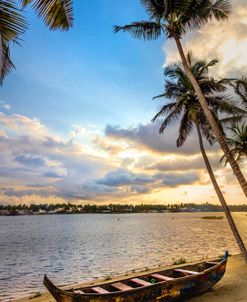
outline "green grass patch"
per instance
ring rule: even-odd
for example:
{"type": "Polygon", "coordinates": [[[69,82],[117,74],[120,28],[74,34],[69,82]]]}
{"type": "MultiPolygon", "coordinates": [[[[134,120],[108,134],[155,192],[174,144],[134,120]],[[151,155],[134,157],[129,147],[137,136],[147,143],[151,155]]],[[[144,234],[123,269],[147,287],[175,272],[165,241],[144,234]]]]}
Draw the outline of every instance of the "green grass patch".
{"type": "Polygon", "coordinates": [[[173,259],[173,265],[185,264],[186,263],[186,259],[182,257],[175,259],[173,257],[172,261],[173,259]]]}

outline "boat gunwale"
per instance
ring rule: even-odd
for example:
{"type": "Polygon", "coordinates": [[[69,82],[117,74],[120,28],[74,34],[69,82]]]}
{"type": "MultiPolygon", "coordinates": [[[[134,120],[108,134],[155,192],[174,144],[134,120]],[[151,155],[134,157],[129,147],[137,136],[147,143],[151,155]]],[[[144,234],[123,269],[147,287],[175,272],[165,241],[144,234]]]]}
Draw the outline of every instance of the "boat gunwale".
{"type": "MultiPolygon", "coordinates": [[[[159,282],[144,286],[142,286],[131,289],[124,291],[118,290],[113,292],[105,293],[77,293],[72,290],[82,290],[86,288],[91,288],[95,286],[111,285],[116,282],[118,282],[130,280],[135,277],[124,278],[124,279],[113,280],[103,283],[97,283],[92,285],[86,286],[81,286],[76,288],[72,287],[71,289],[62,289],[53,284],[53,283],[45,274],[45,278],[47,278],[49,283],[53,285],[55,291],[71,297],[76,296],[76,297],[81,296],[86,297],[86,296],[90,297],[94,297],[104,296],[104,297],[122,294],[132,293],[138,291],[143,290],[147,288],[150,289],[150,288],[158,285],[175,283],[179,280],[195,279],[210,272],[215,270],[218,267],[222,265],[227,262],[227,258],[222,260],[218,259],[216,261],[220,261],[211,267],[202,271],[195,275],[187,275],[169,280],[163,280],[159,282]]],[[[136,277],[143,277],[148,276],[152,274],[179,268],[185,267],[189,265],[198,265],[212,261],[212,260],[208,261],[207,260],[200,262],[196,263],[186,264],[182,266],[175,266],[174,268],[170,268],[162,270],[157,270],[150,273],[145,274],[141,275],[136,275],[136,277]]]]}

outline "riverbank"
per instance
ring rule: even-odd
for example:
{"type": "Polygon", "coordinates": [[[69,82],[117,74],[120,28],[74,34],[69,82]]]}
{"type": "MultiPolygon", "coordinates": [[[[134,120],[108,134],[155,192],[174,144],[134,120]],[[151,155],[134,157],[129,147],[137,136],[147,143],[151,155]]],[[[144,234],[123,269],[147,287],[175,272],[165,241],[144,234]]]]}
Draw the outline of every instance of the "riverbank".
{"type": "MultiPolygon", "coordinates": [[[[210,291],[200,296],[195,297],[188,300],[188,301],[193,302],[220,302],[224,301],[231,302],[246,302],[247,290],[247,266],[244,261],[240,255],[236,256],[229,257],[226,274],[222,280],[210,291]]],[[[45,293],[40,296],[31,298],[31,302],[52,302],[56,301],[47,293],[45,293]]],[[[30,302],[30,297],[19,299],[14,302],[30,302]]]]}

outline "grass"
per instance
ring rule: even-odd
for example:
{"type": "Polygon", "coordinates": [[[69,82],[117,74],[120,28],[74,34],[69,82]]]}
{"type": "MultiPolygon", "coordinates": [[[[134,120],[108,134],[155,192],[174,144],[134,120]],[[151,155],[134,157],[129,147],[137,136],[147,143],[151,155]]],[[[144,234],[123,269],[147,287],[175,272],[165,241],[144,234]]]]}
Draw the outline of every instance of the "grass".
{"type": "Polygon", "coordinates": [[[105,278],[106,282],[107,280],[111,280],[112,278],[112,276],[110,275],[106,275],[105,278]]]}
{"type": "Polygon", "coordinates": [[[171,264],[176,265],[177,265],[186,263],[186,259],[182,257],[175,259],[173,257],[173,263],[171,264]]]}
{"type": "Polygon", "coordinates": [[[207,219],[218,220],[223,219],[223,216],[204,216],[200,218],[203,219],[207,219]]]}

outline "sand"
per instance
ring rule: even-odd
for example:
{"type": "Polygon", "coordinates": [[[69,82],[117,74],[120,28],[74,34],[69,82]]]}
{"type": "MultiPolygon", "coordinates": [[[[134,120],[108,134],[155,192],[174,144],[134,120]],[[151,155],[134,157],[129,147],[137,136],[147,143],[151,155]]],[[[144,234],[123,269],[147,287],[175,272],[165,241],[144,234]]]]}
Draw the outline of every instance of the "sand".
{"type": "MultiPolygon", "coordinates": [[[[247,302],[247,266],[240,255],[230,257],[227,265],[227,269],[225,275],[221,281],[211,290],[199,296],[185,300],[191,302],[247,302]]],[[[52,302],[56,301],[47,293],[45,293],[40,296],[35,298],[29,297],[16,300],[14,302],[52,302]]]]}

